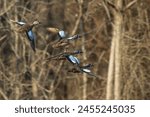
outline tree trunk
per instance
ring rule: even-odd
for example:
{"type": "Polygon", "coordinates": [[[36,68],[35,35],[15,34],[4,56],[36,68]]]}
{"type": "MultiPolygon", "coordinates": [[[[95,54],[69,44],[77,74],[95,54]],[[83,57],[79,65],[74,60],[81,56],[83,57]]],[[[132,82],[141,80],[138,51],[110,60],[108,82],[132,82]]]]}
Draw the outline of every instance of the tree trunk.
{"type": "Polygon", "coordinates": [[[113,32],[112,43],[110,59],[109,64],[108,78],[107,85],[107,92],[106,99],[121,99],[121,84],[120,86],[121,80],[121,74],[120,76],[121,72],[121,47],[120,49],[122,35],[123,31],[122,28],[123,30],[123,16],[121,12],[122,8],[123,0],[115,0],[115,4],[116,8],[113,13],[114,19],[113,32]]]}
{"type": "Polygon", "coordinates": [[[114,87],[115,85],[114,90],[114,99],[121,99],[121,75],[120,76],[121,70],[121,50],[120,45],[121,47],[121,41],[123,30],[122,31],[123,27],[123,16],[121,12],[120,12],[122,9],[123,0],[116,0],[115,2],[116,6],[119,11],[117,13],[117,11],[115,12],[114,10],[114,22],[113,35],[113,39],[115,39],[116,40],[115,45],[115,82],[114,82],[115,84],[114,87]]]}
{"type": "Polygon", "coordinates": [[[111,48],[110,55],[109,64],[108,73],[107,84],[106,99],[113,99],[114,97],[113,92],[114,92],[113,88],[114,90],[114,71],[115,65],[114,61],[115,57],[114,59],[115,55],[115,40],[112,40],[111,48]]]}

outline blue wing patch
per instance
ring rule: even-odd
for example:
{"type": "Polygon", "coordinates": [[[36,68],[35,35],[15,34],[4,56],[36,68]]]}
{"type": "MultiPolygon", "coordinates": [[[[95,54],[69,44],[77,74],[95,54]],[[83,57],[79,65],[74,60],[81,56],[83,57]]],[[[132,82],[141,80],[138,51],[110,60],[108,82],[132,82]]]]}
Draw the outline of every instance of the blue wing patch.
{"type": "Polygon", "coordinates": [[[33,30],[28,30],[30,31],[26,32],[28,39],[30,42],[30,44],[33,50],[35,51],[35,36],[33,32],[31,31],[33,30]]]}
{"type": "Polygon", "coordinates": [[[80,64],[80,61],[75,57],[71,55],[70,55],[65,58],[69,59],[67,60],[74,64],[80,64]]]}
{"type": "Polygon", "coordinates": [[[32,30],[29,30],[27,33],[28,38],[30,41],[35,40],[35,36],[32,30]]]}
{"type": "Polygon", "coordinates": [[[66,37],[66,33],[62,30],[63,31],[59,31],[58,34],[61,39],[66,37]]]}

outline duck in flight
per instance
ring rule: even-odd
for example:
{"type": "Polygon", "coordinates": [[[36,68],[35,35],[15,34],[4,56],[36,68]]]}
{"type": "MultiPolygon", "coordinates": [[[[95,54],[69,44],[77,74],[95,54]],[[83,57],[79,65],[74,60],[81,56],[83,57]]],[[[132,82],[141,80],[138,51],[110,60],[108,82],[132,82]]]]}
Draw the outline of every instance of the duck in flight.
{"type": "Polygon", "coordinates": [[[59,41],[65,38],[66,38],[67,35],[66,32],[57,28],[54,28],[50,27],[46,29],[48,30],[48,31],[52,33],[57,34],[59,37],[59,41]]]}
{"type": "MultiPolygon", "coordinates": [[[[52,33],[57,34],[59,36],[59,40],[57,41],[64,40],[64,39],[69,41],[69,40],[75,40],[75,39],[81,38],[81,35],[77,34],[67,37],[67,33],[64,30],[61,30],[57,28],[52,28],[52,27],[47,28],[48,31],[52,33]]],[[[82,34],[82,35],[84,35],[82,34]]]]}
{"type": "Polygon", "coordinates": [[[100,78],[99,77],[92,73],[93,72],[89,69],[95,65],[92,64],[86,64],[88,65],[80,66],[79,65],[69,70],[68,71],[68,72],[77,73],[85,73],[96,78],[100,78]]]}
{"type": "Polygon", "coordinates": [[[76,51],[72,51],[68,52],[70,51],[66,52],[63,52],[53,56],[46,59],[47,61],[52,60],[66,60],[66,59],[72,63],[75,63],[73,62],[77,60],[78,61],[80,61],[75,57],[73,55],[84,53],[80,50],[74,50],[76,51]],[[75,59],[76,59],[76,60],[75,60],[75,59]]]}
{"type": "Polygon", "coordinates": [[[67,37],[67,33],[63,30],[61,30],[57,28],[50,27],[46,29],[48,30],[48,31],[54,34],[57,34],[59,36],[59,40],[54,42],[53,44],[52,42],[52,47],[58,49],[56,48],[61,48],[66,49],[71,46],[73,47],[73,44],[69,41],[72,41],[80,38],[87,33],[83,34],[77,34],[67,37]]]}
{"type": "Polygon", "coordinates": [[[35,36],[32,30],[33,27],[41,23],[37,20],[36,20],[32,23],[27,23],[22,21],[18,21],[10,20],[11,22],[15,23],[20,26],[16,31],[20,33],[21,33],[25,32],[29,41],[32,48],[34,52],[36,52],[35,45],[35,36]]]}

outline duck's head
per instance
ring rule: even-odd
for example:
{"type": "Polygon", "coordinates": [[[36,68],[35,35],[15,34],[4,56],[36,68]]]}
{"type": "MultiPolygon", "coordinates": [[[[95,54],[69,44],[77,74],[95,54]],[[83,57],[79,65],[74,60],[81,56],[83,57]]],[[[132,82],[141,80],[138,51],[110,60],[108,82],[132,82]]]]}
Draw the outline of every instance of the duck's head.
{"type": "Polygon", "coordinates": [[[42,23],[37,20],[36,19],[33,23],[33,25],[37,25],[42,23]]]}
{"type": "Polygon", "coordinates": [[[58,34],[58,35],[60,38],[61,39],[66,37],[66,32],[57,28],[53,28],[51,27],[46,29],[48,30],[48,31],[52,33],[58,34]]]}
{"type": "Polygon", "coordinates": [[[51,28],[47,28],[48,31],[52,33],[58,33],[60,30],[57,28],[53,28],[49,27],[51,28]]]}

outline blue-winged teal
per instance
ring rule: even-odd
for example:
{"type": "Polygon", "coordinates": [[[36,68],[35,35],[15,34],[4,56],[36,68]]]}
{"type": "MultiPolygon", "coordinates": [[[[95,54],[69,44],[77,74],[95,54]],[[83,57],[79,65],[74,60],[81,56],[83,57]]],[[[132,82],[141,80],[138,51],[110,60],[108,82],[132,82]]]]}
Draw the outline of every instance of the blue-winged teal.
{"type": "Polygon", "coordinates": [[[18,24],[20,26],[16,31],[21,33],[24,32],[25,32],[27,36],[29,41],[30,41],[30,44],[33,50],[36,51],[35,46],[35,36],[32,30],[32,28],[36,25],[40,24],[40,22],[36,20],[32,23],[26,23],[21,21],[17,21],[11,20],[11,22],[18,24]]]}
{"type": "Polygon", "coordinates": [[[75,63],[79,64],[80,63],[78,59],[72,55],[83,53],[81,50],[75,50],[77,51],[69,52],[64,52],[53,56],[46,59],[47,61],[52,60],[66,60],[66,59],[72,63],[75,64],[75,63]]]}
{"type": "Polygon", "coordinates": [[[82,37],[95,31],[97,29],[95,29],[91,31],[80,34],[77,34],[67,37],[67,33],[63,30],[61,30],[57,28],[54,28],[51,27],[47,28],[48,31],[52,33],[58,34],[59,37],[59,41],[63,39],[68,40],[69,41],[78,39],[82,37]]]}
{"type": "MultiPolygon", "coordinates": [[[[70,55],[74,55],[84,53],[80,50],[75,50],[77,51],[69,52],[64,52],[53,56],[46,59],[47,61],[52,60],[65,60],[67,57],[68,59],[73,57],[70,57],[70,55]]],[[[73,59],[72,58],[72,60],[73,60],[73,59]]]]}
{"type": "Polygon", "coordinates": [[[58,42],[61,41],[61,40],[64,41],[65,40],[65,42],[62,42],[58,44],[56,42],[55,45],[57,45],[55,46],[56,49],[56,48],[61,46],[62,47],[62,46],[70,45],[70,42],[68,42],[74,40],[81,38],[84,35],[87,33],[79,35],[79,34],[75,34],[75,35],[69,37],[68,38],[66,32],[57,28],[47,28],[48,31],[52,33],[57,34],[59,36],[59,39],[58,42]],[[64,43],[62,44],[62,43],[64,43]],[[61,45],[59,46],[59,45],[61,45]],[[58,46],[56,47],[56,46],[58,46]]]}
{"type": "Polygon", "coordinates": [[[59,28],[55,28],[49,27],[51,28],[47,28],[48,31],[52,33],[58,34],[59,38],[59,40],[64,39],[62,38],[66,38],[66,32],[62,30],[57,29],[59,28]]]}
{"type": "Polygon", "coordinates": [[[71,36],[66,39],[69,40],[75,40],[76,39],[81,38],[81,36],[77,34],[72,36],[71,36]]]}
{"type": "Polygon", "coordinates": [[[31,30],[32,30],[33,27],[41,23],[37,20],[33,21],[33,23],[28,23],[20,21],[18,21],[10,20],[10,21],[19,25],[20,27],[15,31],[20,32],[25,32],[31,30]]]}
{"type": "Polygon", "coordinates": [[[86,68],[80,68],[82,67],[79,68],[81,72],[85,73],[96,78],[98,78],[98,76],[97,76],[91,72],[92,71],[86,68]]]}
{"type": "Polygon", "coordinates": [[[80,67],[80,69],[75,67],[76,68],[69,69],[68,72],[77,73],[83,73],[81,72],[90,73],[91,71],[91,70],[84,68],[81,69],[80,67]]]}
{"type": "Polygon", "coordinates": [[[30,30],[26,32],[26,34],[28,38],[28,39],[30,42],[30,44],[33,50],[36,51],[35,46],[35,37],[33,32],[31,31],[33,30],[30,30]]]}
{"type": "Polygon", "coordinates": [[[79,59],[76,57],[72,55],[64,54],[64,55],[69,62],[75,65],[79,65],[80,63],[79,59]]]}
{"type": "MultiPolygon", "coordinates": [[[[95,65],[92,64],[88,64],[83,66],[80,65],[79,64],[77,68],[73,68],[72,70],[78,72],[76,71],[81,72],[79,69],[79,68],[82,69],[84,70],[82,71],[89,72],[91,71],[89,69],[95,65]]],[[[71,70],[70,71],[71,73],[71,70]]]]}
{"type": "Polygon", "coordinates": [[[67,48],[71,46],[73,47],[72,42],[71,44],[70,40],[74,40],[80,38],[82,36],[77,35],[73,35],[73,36],[66,38],[62,40],[56,42],[52,44],[52,47],[55,48],[59,48],[64,47],[62,48],[67,48]]]}
{"type": "Polygon", "coordinates": [[[92,73],[90,69],[88,68],[90,68],[94,65],[92,64],[88,64],[84,66],[79,66],[79,65],[69,70],[68,71],[68,72],[77,73],[85,73],[89,75],[94,77],[99,78],[99,77],[92,73]]]}
{"type": "Polygon", "coordinates": [[[70,42],[63,40],[61,41],[59,41],[52,44],[52,47],[55,48],[62,48],[63,46],[64,49],[70,47],[68,46],[73,46],[70,42]]]}

